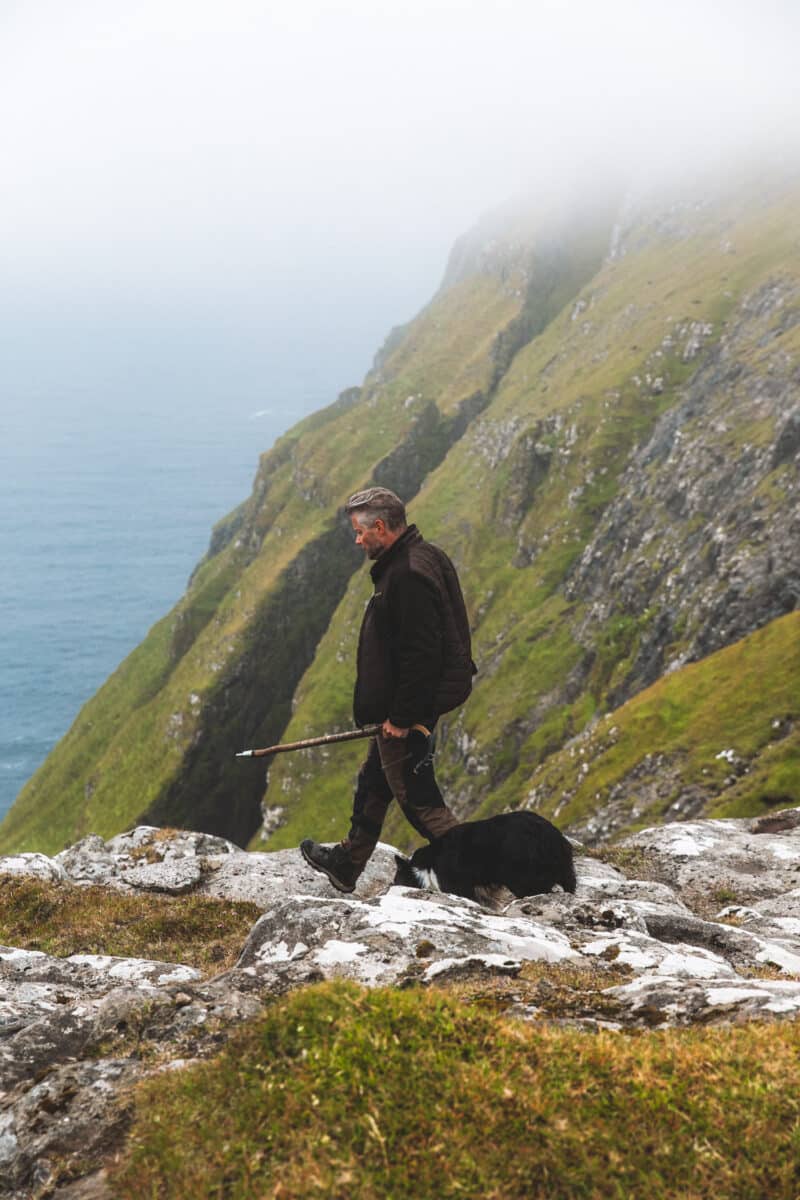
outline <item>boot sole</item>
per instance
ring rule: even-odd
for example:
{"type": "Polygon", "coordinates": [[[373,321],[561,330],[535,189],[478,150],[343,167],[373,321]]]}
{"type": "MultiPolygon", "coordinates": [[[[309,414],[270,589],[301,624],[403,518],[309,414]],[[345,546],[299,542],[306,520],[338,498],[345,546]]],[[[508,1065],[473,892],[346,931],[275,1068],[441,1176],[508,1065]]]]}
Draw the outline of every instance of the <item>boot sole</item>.
{"type": "Polygon", "coordinates": [[[300,844],[301,852],[305,860],[312,869],[325,875],[333,886],[339,891],[346,894],[352,893],[355,889],[355,884],[351,885],[346,885],[334,876],[332,872],[311,858],[305,847],[305,841],[300,844]]]}

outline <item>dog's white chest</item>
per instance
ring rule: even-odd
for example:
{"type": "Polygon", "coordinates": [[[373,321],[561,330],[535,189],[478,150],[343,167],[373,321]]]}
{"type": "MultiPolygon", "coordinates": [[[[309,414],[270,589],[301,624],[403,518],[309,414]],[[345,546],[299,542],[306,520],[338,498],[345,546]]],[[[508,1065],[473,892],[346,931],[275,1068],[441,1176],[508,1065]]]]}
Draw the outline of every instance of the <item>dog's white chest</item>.
{"type": "Polygon", "coordinates": [[[413,869],[416,877],[419,888],[434,892],[442,892],[435,872],[430,868],[424,868],[414,867],[413,869]]]}

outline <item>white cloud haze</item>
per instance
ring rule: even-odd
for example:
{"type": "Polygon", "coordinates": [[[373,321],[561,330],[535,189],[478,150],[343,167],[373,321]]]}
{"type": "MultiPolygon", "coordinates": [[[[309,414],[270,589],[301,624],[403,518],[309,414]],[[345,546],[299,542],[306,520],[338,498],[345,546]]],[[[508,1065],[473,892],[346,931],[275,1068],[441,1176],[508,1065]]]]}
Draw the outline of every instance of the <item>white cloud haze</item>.
{"type": "MultiPolygon", "coordinates": [[[[306,353],[366,365],[390,324],[410,317],[437,285],[451,241],[489,206],[569,176],[588,187],[601,169],[674,170],[680,163],[796,153],[800,111],[797,60],[800,8],[794,1],[517,0],[369,2],[210,0],[5,0],[0,6],[0,154],[0,265],[5,283],[0,340],[12,362],[31,364],[27,338],[53,336],[53,369],[63,373],[102,326],[109,387],[125,365],[113,347],[138,347],[139,386],[149,386],[145,358],[160,355],[156,328],[174,363],[186,356],[219,380],[271,370],[260,347],[266,329],[307,327],[306,353]],[[58,327],[68,298],[71,347],[58,346],[58,327]]],[[[256,396],[269,381],[250,377],[241,384],[256,396]]]]}

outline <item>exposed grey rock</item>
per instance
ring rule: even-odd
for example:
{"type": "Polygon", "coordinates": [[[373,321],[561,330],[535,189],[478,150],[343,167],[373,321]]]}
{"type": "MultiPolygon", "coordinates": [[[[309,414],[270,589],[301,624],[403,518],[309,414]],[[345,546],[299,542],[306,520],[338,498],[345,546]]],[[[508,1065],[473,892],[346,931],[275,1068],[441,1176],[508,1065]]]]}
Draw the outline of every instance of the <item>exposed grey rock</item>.
{"type": "Polygon", "coordinates": [[[714,1023],[737,1023],[756,1018],[794,1017],[800,1010],[800,984],[786,981],[755,979],[751,980],[710,978],[704,981],[676,977],[660,979],[645,974],[627,984],[609,990],[609,995],[619,1003],[618,1024],[652,1027],[667,1025],[683,1026],[714,1023]]]}
{"type": "Polygon", "coordinates": [[[0,874],[11,875],[25,875],[56,882],[66,878],[65,872],[57,861],[39,853],[22,853],[0,858],[0,874]]]}
{"type": "Polygon", "coordinates": [[[161,990],[199,980],[200,973],[186,965],[106,956],[76,955],[62,960],[39,952],[1,948],[0,953],[0,1089],[32,1076],[35,1072],[59,1059],[77,1054],[97,1035],[98,1023],[114,997],[122,998],[131,1011],[158,996],[161,990]]]}
{"type": "Polygon", "coordinates": [[[578,886],[581,891],[597,891],[604,892],[608,886],[612,888],[625,881],[625,876],[614,867],[595,858],[589,857],[578,857],[575,862],[576,878],[578,886]]]}
{"type": "Polygon", "coordinates": [[[151,826],[138,826],[134,829],[116,836],[106,844],[111,855],[120,858],[145,849],[165,862],[190,857],[242,853],[241,849],[229,840],[206,833],[187,830],[166,830],[151,826]]]}
{"type": "Polygon", "coordinates": [[[192,891],[200,881],[203,873],[200,859],[180,859],[171,862],[147,863],[123,871],[119,877],[122,883],[134,888],[177,895],[192,891]]]}
{"type": "Polygon", "coordinates": [[[20,1096],[16,1104],[0,1116],[0,1156],[0,1173],[6,1181],[4,1190],[13,1190],[16,1195],[29,1195],[37,1186],[43,1189],[51,1177],[54,1159],[74,1155],[77,1149],[88,1158],[96,1151],[106,1148],[113,1133],[125,1126],[125,1110],[118,1097],[122,1085],[130,1086],[142,1072],[141,1064],[129,1059],[89,1061],[60,1065],[20,1096]]]}
{"type": "Polygon", "coordinates": [[[667,977],[673,980],[699,979],[738,979],[736,972],[723,956],[685,942],[679,942],[673,945],[663,943],[646,933],[622,929],[596,934],[582,945],[582,954],[608,959],[618,965],[630,967],[642,977],[667,977]]]}
{"type": "MultiPolygon", "coordinates": [[[[333,889],[325,876],[311,868],[296,850],[238,853],[223,859],[213,858],[208,860],[209,871],[198,890],[203,894],[232,900],[251,901],[265,908],[297,892],[311,896],[330,896],[333,889]]],[[[369,863],[358,881],[354,895],[361,898],[374,896],[385,890],[395,873],[394,847],[379,843],[369,863]]]]}
{"type": "Polygon", "coordinates": [[[800,408],[795,408],[783,424],[775,443],[772,458],[772,467],[774,468],[794,458],[800,450],[800,408]]]}
{"type": "MultiPolygon", "coordinates": [[[[165,986],[113,987],[103,995],[64,997],[60,1010],[42,1014],[16,1036],[1,1044],[0,1080],[0,1194],[26,1198],[50,1185],[55,1159],[75,1159],[88,1171],[95,1150],[105,1153],[126,1124],[130,1086],[148,1070],[139,1053],[141,1045],[157,1045],[160,1054],[172,1054],[174,1063],[188,1062],[214,1051],[230,1030],[259,1013],[263,1000],[252,992],[252,981],[234,972],[224,979],[184,984],[180,991],[165,986]],[[117,1040],[128,1054],[98,1054],[98,1049],[117,1040]]],[[[107,1196],[98,1177],[85,1194],[87,1198],[107,1196]]],[[[74,1187],[56,1190],[56,1195],[79,1196],[85,1193],[74,1187]]]]}
{"type": "Polygon", "coordinates": [[[731,892],[730,900],[742,903],[779,896],[800,886],[800,824],[795,825],[784,816],[783,828],[775,833],[753,833],[751,821],[745,819],[711,820],[674,824],[645,830],[624,840],[623,845],[643,849],[657,862],[660,876],[683,896],[689,893],[711,895],[731,892]]]}
{"type": "MultiPolygon", "coordinates": [[[[800,921],[800,887],[791,891],[775,897],[755,902],[750,910],[745,909],[744,912],[754,912],[766,916],[773,916],[783,922],[800,921]]],[[[736,914],[738,909],[734,908],[732,913],[736,914]]]]}
{"type": "MultiPolygon", "coordinates": [[[[781,336],[800,322],[799,289],[791,274],[777,274],[741,299],[735,311],[719,326],[683,319],[667,325],[661,348],[652,350],[646,366],[660,373],[670,355],[697,366],[641,445],[633,450],[615,492],[565,583],[566,596],[576,603],[573,634],[585,649],[586,671],[614,621],[627,633],[626,668],[602,702],[612,710],[668,673],[734,643],[800,605],[800,410],[797,405],[798,375],[795,356],[782,350],[781,336]]],[[[752,765],[742,757],[732,763],[730,776],[686,780],[683,761],[650,754],[644,746],[641,759],[607,793],[597,794],[592,816],[573,827],[578,836],[593,841],[606,840],[620,830],[651,819],[684,820],[698,817],[752,765]]],[[[549,795],[545,784],[533,803],[569,799],[549,795]]],[[[647,374],[632,377],[634,387],[644,387],[647,374]]]]}
{"type": "MultiPolygon", "coordinates": [[[[297,891],[312,895],[328,895],[331,889],[326,877],[314,871],[296,851],[246,852],[225,839],[189,831],[166,831],[144,825],[107,841],[93,834],[49,860],[45,855],[19,855],[10,860],[0,858],[0,864],[11,861],[16,871],[83,884],[97,884],[131,892],[139,890],[180,894],[191,891],[213,897],[252,902],[265,907],[297,891]]],[[[356,887],[356,896],[371,897],[384,890],[394,873],[394,848],[380,843],[356,887]]]]}
{"type": "MultiPolygon", "coordinates": [[[[789,410],[796,409],[793,364],[785,355],[754,369],[753,349],[774,325],[775,306],[764,308],[764,297],[779,292],[782,303],[795,314],[796,285],[787,280],[775,280],[742,301],[740,311],[688,387],[683,402],[660,419],[649,442],[639,450],[576,573],[573,587],[588,599],[611,598],[618,612],[644,611],[638,604],[652,601],[655,613],[667,618],[652,647],[661,655],[679,620],[687,622],[693,634],[688,648],[692,657],[726,645],[793,607],[784,603],[781,579],[793,591],[798,569],[798,554],[792,531],[798,519],[796,488],[785,510],[772,510],[757,494],[758,483],[775,468],[775,460],[797,452],[789,410]],[[730,454],[729,430],[749,420],[772,421],[775,441],[763,447],[745,443],[730,454]],[[693,535],[686,526],[701,521],[705,524],[693,535]],[[614,543],[616,553],[604,557],[601,549],[614,543]],[[729,604],[724,613],[719,602],[724,596],[729,604]]],[[[645,672],[646,638],[620,698],[627,696],[638,680],[651,681],[645,672]]],[[[601,614],[593,609],[590,624],[601,614]]]]}
{"type": "Polygon", "coordinates": [[[116,1200],[109,1184],[106,1170],[102,1169],[89,1176],[58,1188],[57,1193],[59,1200],[116,1200]]]}
{"type": "Polygon", "coordinates": [[[230,855],[246,853],[225,839],[194,831],[173,830],[167,831],[151,826],[138,826],[134,830],[118,835],[107,842],[97,835],[90,835],[56,855],[54,861],[63,873],[62,877],[75,883],[98,884],[119,887],[123,890],[143,889],[179,893],[196,885],[207,862],[221,860],[230,855]]]}
{"type": "Polygon", "coordinates": [[[473,901],[392,886],[387,893],[369,900],[325,898],[291,898],[264,915],[254,926],[237,965],[257,973],[278,968],[291,974],[292,982],[344,976],[372,985],[395,983],[416,974],[421,957],[427,961],[496,958],[515,965],[527,959],[554,962],[577,957],[566,937],[557,931],[523,917],[489,914],[473,901]]]}
{"type": "Polygon", "coordinates": [[[116,857],[107,844],[99,835],[89,835],[56,855],[54,861],[60,866],[65,876],[74,882],[105,882],[110,875],[116,873],[117,867],[116,857]]]}
{"type": "Polygon", "coordinates": [[[766,814],[752,821],[750,828],[751,832],[758,834],[765,833],[780,833],[800,826],[800,809],[786,809],[766,814]]]}

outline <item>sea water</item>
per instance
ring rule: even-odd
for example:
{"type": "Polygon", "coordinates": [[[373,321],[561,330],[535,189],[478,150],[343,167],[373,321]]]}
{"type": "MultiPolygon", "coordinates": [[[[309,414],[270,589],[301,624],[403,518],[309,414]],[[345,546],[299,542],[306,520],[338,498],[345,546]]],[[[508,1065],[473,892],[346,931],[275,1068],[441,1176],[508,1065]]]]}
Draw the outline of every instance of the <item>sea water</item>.
{"type": "Polygon", "coordinates": [[[282,398],[278,406],[207,397],[201,405],[169,399],[122,403],[77,395],[3,396],[0,421],[0,820],[20,789],[69,727],[82,707],[115,668],[183,594],[190,573],[207,548],[212,525],[248,496],[261,452],[301,416],[336,397],[320,389],[292,398],[291,387],[278,390],[282,398]]]}

